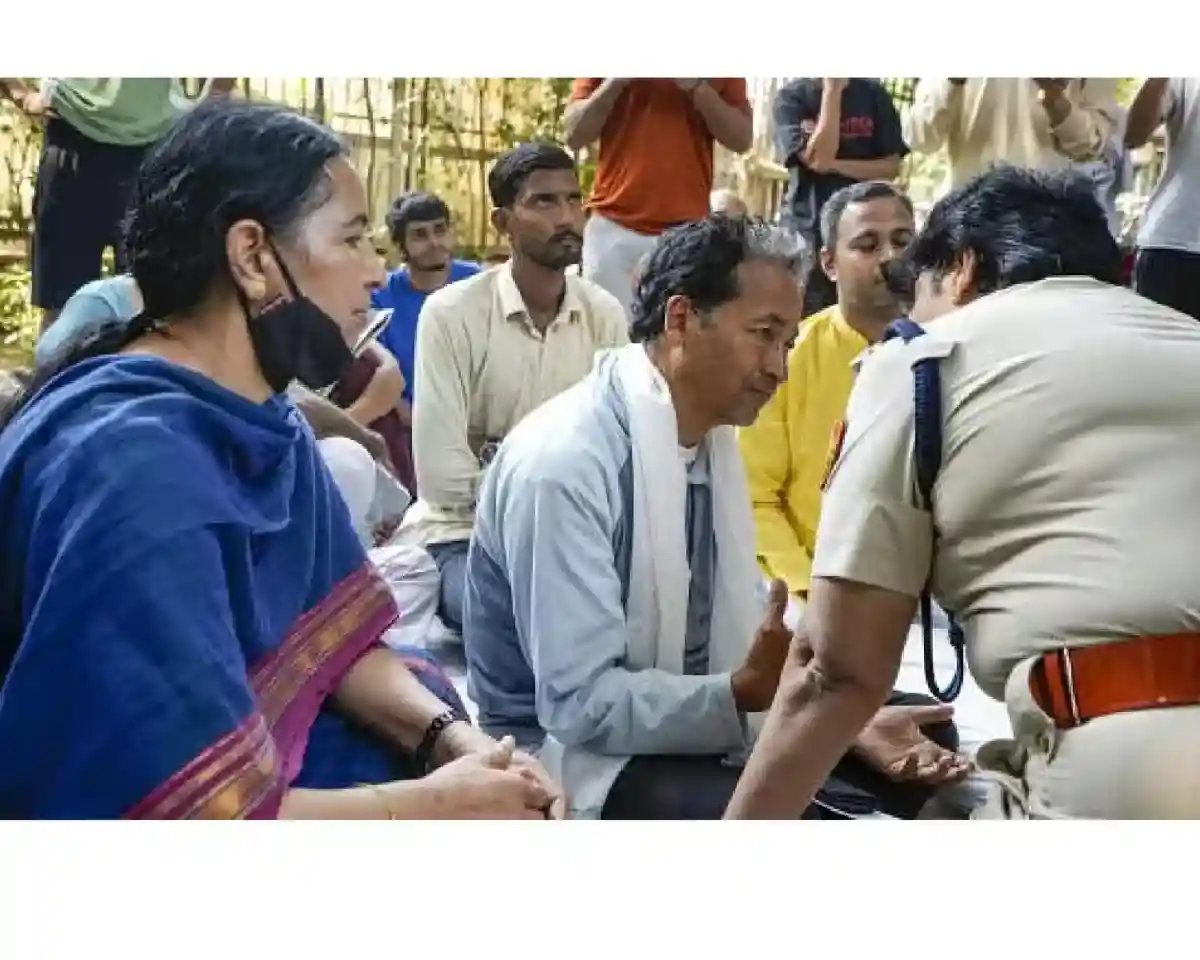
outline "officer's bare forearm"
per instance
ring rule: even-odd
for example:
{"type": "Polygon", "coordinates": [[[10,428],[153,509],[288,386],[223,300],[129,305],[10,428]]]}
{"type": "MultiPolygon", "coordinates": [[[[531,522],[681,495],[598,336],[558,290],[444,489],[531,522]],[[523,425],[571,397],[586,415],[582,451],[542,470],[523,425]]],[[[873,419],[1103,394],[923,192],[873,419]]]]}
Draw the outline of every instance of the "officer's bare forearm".
{"type": "Polygon", "coordinates": [[[768,717],[724,816],[728,819],[796,819],[802,814],[838,762],[851,747],[855,738],[886,700],[886,693],[881,697],[875,689],[852,682],[833,681],[816,659],[805,665],[789,664],[768,717]]]}

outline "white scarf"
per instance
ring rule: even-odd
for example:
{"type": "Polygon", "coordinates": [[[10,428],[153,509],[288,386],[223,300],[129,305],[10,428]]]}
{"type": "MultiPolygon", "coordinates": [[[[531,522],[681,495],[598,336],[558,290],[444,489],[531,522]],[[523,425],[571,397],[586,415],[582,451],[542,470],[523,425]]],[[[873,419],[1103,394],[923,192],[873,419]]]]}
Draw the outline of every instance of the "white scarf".
{"type": "MultiPolygon", "coordinates": [[[[628,613],[630,641],[627,660],[632,669],[658,668],[675,674],[682,674],[691,572],[688,561],[685,523],[687,484],[686,468],[679,455],[677,420],[667,384],[639,343],[618,351],[616,373],[629,409],[633,464],[633,536],[628,613]]],[[[733,427],[719,426],[705,437],[717,548],[709,661],[711,673],[728,672],[741,665],[763,612],[757,593],[760,579],[755,556],[753,514],[743,463],[733,427]]]]}
{"type": "MultiPolygon", "coordinates": [[[[633,481],[632,551],[627,612],[628,631],[627,664],[633,671],[654,668],[682,675],[690,580],[685,527],[687,476],[679,451],[677,419],[667,384],[648,357],[644,345],[633,344],[614,351],[616,381],[628,406],[632,449],[633,481]]],[[[711,674],[729,672],[741,665],[764,612],[755,553],[753,516],[745,472],[734,429],[723,425],[707,433],[706,439],[717,559],[708,657],[711,674]]],[[[561,778],[576,817],[597,817],[614,779],[630,758],[599,755],[581,748],[565,748],[550,737],[540,757],[561,778]]]]}

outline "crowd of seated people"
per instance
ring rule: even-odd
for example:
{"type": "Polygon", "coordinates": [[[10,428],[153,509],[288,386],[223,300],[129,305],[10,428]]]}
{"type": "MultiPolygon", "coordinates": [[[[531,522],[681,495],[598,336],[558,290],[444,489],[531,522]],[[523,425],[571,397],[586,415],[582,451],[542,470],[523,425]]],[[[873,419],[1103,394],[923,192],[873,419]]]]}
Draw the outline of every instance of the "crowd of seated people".
{"type": "MultiPolygon", "coordinates": [[[[604,182],[604,221],[624,243],[600,244],[572,156],[552,143],[522,144],[497,159],[488,175],[493,227],[503,243],[478,265],[456,258],[451,210],[440,197],[417,190],[396,198],[386,223],[402,266],[385,275],[372,243],[361,185],[329,132],[278,107],[202,103],[149,154],[132,198],[126,249],[129,273],[81,287],[38,343],[33,383],[3,383],[6,426],[0,434],[0,491],[15,490],[0,567],[0,656],[0,812],[21,816],[502,816],[717,819],[725,812],[803,616],[824,483],[854,379],[854,364],[903,310],[885,268],[914,238],[913,204],[889,181],[856,174],[909,152],[888,114],[867,157],[859,128],[830,118],[876,105],[874,82],[819,82],[793,104],[789,162],[794,178],[833,182],[830,157],[848,156],[840,187],[821,192],[809,233],[765,226],[700,163],[676,206],[706,205],[677,227],[620,226],[622,203],[664,176],[647,158],[604,182]],[[183,703],[169,703],[168,677],[139,677],[150,712],[113,704],[142,652],[128,634],[133,620],[174,636],[159,653],[165,668],[197,672],[183,703]],[[427,622],[398,640],[407,613],[426,608],[463,644],[470,704],[422,645],[427,622]],[[251,128],[298,143],[295,169],[274,182],[264,167],[229,165],[221,150],[250,150],[251,128]],[[102,783],[106,752],[91,738],[121,733],[158,744],[102,783]],[[101,678],[71,712],[34,702],[33,692],[96,669],[101,678]],[[17,725],[46,721],[68,772],[50,774],[17,725]],[[86,489],[129,524],[92,530],[70,499],[86,489]],[[224,235],[220,250],[190,221],[211,208],[224,235]],[[830,305],[809,315],[806,284],[819,273],[830,305]],[[73,617],[91,624],[64,650],[50,642],[73,617]],[[229,789],[200,799],[196,783],[227,768],[229,789]],[[110,558],[96,586],[78,589],[99,556],[110,558]],[[202,669],[196,659],[209,635],[221,639],[202,669]],[[97,641],[116,646],[110,662],[94,663],[97,641]],[[618,249],[635,267],[605,263],[618,249]]],[[[967,775],[950,706],[897,690],[852,745],[804,817],[919,816],[940,787],[967,775]]],[[[746,93],[732,81],[654,81],[642,109],[687,114],[672,150],[741,142],[746,93]]],[[[1068,160],[1100,156],[1111,113],[1093,87],[1037,83],[1068,160]]],[[[597,80],[577,84],[572,130],[634,150],[606,113],[628,127],[634,87],[597,80]]],[[[941,114],[967,94],[945,80],[941,114]]]]}

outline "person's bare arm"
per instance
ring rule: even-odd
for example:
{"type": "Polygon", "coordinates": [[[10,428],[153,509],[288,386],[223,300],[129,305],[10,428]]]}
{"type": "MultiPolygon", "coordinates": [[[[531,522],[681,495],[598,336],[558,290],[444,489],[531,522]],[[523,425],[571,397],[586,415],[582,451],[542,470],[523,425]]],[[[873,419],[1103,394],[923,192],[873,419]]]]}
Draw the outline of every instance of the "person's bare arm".
{"type": "Polygon", "coordinates": [[[901,169],[901,158],[897,155],[868,160],[836,160],[828,167],[831,171],[859,181],[877,180],[891,181],[898,177],[901,169]]]}
{"type": "MultiPolygon", "coordinates": [[[[48,94],[38,88],[29,86],[21,78],[0,78],[0,94],[9,100],[28,117],[32,119],[55,117],[51,104],[53,86],[48,94]]],[[[45,316],[53,318],[58,312],[47,312],[45,316]]],[[[47,324],[43,317],[43,332],[47,324]]]]}
{"type": "Polygon", "coordinates": [[[842,94],[847,81],[843,78],[823,78],[820,108],[813,132],[809,139],[803,160],[811,169],[820,172],[829,171],[837,160],[837,154],[840,146],[841,106],[842,94]]]}
{"type": "Polygon", "coordinates": [[[859,733],[886,701],[895,679],[917,600],[912,596],[856,582],[816,577],[811,586],[804,624],[807,637],[795,637],[774,703],[725,814],[729,819],[791,819],[801,814],[841,757],[850,749],[859,733]]]}
{"type": "Polygon", "coordinates": [[[1116,106],[1115,99],[1115,81],[1109,78],[1084,78],[1073,80],[1062,78],[1033,78],[1040,91],[1041,103],[1051,127],[1052,136],[1058,152],[1076,162],[1087,162],[1099,159],[1112,134],[1116,106]]]}
{"type": "Polygon", "coordinates": [[[909,626],[933,560],[933,518],[917,501],[912,453],[914,418],[911,402],[911,364],[918,349],[931,356],[947,356],[954,348],[930,337],[919,346],[885,344],[861,366],[847,409],[848,433],[824,492],[803,635],[795,638],[775,702],[726,815],[735,818],[798,817],[808,805],[820,785],[887,699],[899,666],[909,626]]]}
{"type": "Polygon", "coordinates": [[[1164,119],[1165,111],[1165,98],[1170,82],[1170,78],[1149,78],[1143,84],[1136,95],[1128,113],[1124,135],[1124,145],[1132,150],[1144,145],[1164,119]]]}
{"type": "Polygon", "coordinates": [[[702,79],[691,91],[692,101],[705,123],[706,128],[716,141],[735,153],[744,153],[752,147],[753,133],[753,120],[748,108],[727,102],[713,86],[702,79]]]}
{"type": "Polygon", "coordinates": [[[0,95],[9,100],[21,108],[24,98],[33,90],[20,78],[0,78],[0,95]]]}
{"type": "Polygon", "coordinates": [[[406,382],[403,374],[394,356],[385,347],[373,342],[366,349],[378,362],[369,381],[358,398],[344,409],[347,415],[364,427],[397,408],[402,401],[406,382]]]}
{"type": "Polygon", "coordinates": [[[287,791],[282,800],[278,816],[282,820],[332,820],[433,819],[434,811],[430,792],[421,780],[382,785],[335,790],[294,788],[287,791]]]}
{"type": "Polygon", "coordinates": [[[344,437],[362,445],[378,460],[386,454],[386,448],[380,436],[360,425],[343,410],[328,400],[298,383],[294,383],[288,387],[288,395],[304,417],[318,439],[336,436],[344,437]]]}
{"type": "MultiPolygon", "coordinates": [[[[357,720],[377,731],[399,747],[411,752],[419,745],[432,721],[449,707],[421,684],[399,657],[389,649],[379,648],[364,655],[345,676],[334,694],[337,704],[357,720]]],[[[439,765],[467,753],[494,748],[496,742],[466,721],[449,724],[437,740],[433,756],[434,765],[439,765]]]]}
{"type": "Polygon", "coordinates": [[[208,78],[207,82],[201,94],[201,100],[213,97],[226,96],[232,92],[236,85],[238,78],[221,78],[208,78]]]}
{"type": "Polygon", "coordinates": [[[578,151],[598,140],[617,100],[630,81],[629,79],[606,78],[587,98],[574,101],[567,106],[563,117],[564,141],[570,150],[578,151]]]}

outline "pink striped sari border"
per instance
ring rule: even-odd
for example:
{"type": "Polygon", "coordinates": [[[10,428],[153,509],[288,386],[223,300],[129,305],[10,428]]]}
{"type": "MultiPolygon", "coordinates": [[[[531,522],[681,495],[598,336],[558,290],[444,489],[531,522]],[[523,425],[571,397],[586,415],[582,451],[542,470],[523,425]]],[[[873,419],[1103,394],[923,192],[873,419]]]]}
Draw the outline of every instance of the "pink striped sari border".
{"type": "Polygon", "coordinates": [[[262,815],[261,807],[273,797],[276,807],[281,796],[282,765],[273,739],[261,714],[254,713],[241,725],[204,751],[125,814],[126,819],[243,819],[262,815]]]}

